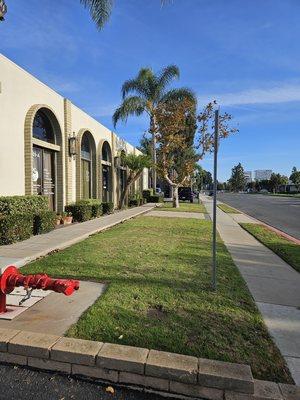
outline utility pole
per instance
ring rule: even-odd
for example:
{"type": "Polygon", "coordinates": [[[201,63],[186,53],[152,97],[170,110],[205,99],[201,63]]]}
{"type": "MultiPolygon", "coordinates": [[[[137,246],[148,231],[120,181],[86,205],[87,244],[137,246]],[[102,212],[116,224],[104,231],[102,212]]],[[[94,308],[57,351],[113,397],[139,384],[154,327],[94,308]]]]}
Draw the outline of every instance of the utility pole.
{"type": "Polygon", "coordinates": [[[212,286],[213,290],[217,290],[217,274],[216,245],[217,231],[216,227],[217,217],[217,164],[218,148],[219,126],[219,108],[215,112],[214,135],[214,172],[213,177],[214,175],[213,188],[213,234],[212,253],[213,251],[212,258],[212,286]]]}

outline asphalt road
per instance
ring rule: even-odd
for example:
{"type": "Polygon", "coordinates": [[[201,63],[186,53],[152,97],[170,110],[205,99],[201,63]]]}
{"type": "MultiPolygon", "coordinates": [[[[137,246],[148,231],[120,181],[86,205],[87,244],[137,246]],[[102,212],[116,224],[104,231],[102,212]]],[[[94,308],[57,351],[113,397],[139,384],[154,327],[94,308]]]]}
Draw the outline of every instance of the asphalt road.
{"type": "Polygon", "coordinates": [[[165,400],[161,397],[153,394],[147,394],[137,391],[122,389],[111,385],[115,390],[114,394],[105,392],[108,385],[102,385],[86,381],[79,380],[66,376],[50,373],[31,370],[26,368],[9,366],[5,365],[0,365],[0,399],[3,400],[92,400],[165,400]]]}
{"type": "Polygon", "coordinates": [[[300,240],[300,199],[289,197],[279,197],[255,194],[242,194],[220,193],[218,196],[218,200],[236,208],[255,218],[256,218],[300,240]]]}

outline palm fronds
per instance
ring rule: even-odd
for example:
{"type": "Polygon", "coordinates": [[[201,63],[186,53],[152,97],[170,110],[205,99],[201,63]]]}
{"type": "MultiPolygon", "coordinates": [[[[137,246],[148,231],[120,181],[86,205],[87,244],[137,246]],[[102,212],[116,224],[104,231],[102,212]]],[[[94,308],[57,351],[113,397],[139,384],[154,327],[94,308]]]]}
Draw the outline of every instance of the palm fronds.
{"type": "Polygon", "coordinates": [[[145,110],[146,112],[146,103],[141,97],[137,96],[131,96],[123,100],[122,104],[117,108],[112,117],[114,126],[116,126],[117,122],[121,120],[126,122],[129,115],[133,115],[140,116],[145,110]]]}
{"type": "Polygon", "coordinates": [[[101,30],[110,18],[112,10],[114,4],[114,0],[80,0],[80,1],[84,6],[84,7],[88,9],[93,20],[96,24],[99,30],[101,30]]]}

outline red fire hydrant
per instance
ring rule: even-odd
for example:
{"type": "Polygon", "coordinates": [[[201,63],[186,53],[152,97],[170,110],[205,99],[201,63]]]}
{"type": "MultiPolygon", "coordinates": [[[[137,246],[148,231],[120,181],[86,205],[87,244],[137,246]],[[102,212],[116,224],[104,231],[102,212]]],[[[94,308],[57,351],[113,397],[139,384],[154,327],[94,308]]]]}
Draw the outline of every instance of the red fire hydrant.
{"type": "Polygon", "coordinates": [[[48,275],[44,274],[28,275],[26,276],[20,273],[18,269],[14,266],[8,266],[0,277],[0,314],[7,312],[6,305],[6,295],[10,293],[17,287],[23,286],[26,291],[30,289],[34,289],[51,290],[58,293],[62,293],[68,296],[73,294],[74,291],[79,289],[79,281],[75,280],[63,279],[51,279],[48,275]]]}

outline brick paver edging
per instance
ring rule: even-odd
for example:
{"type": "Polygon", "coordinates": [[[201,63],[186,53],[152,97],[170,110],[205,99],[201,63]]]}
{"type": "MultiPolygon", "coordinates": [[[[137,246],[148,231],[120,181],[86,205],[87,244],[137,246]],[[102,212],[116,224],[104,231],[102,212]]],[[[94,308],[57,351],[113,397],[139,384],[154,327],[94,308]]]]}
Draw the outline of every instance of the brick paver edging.
{"type": "Polygon", "coordinates": [[[32,368],[46,370],[123,385],[130,385],[146,391],[152,391],[172,395],[213,400],[300,400],[300,387],[269,382],[254,380],[249,365],[244,365],[203,359],[199,359],[195,357],[128,346],[77,339],[56,336],[24,331],[0,329],[0,362],[28,366],[32,368]]]}

